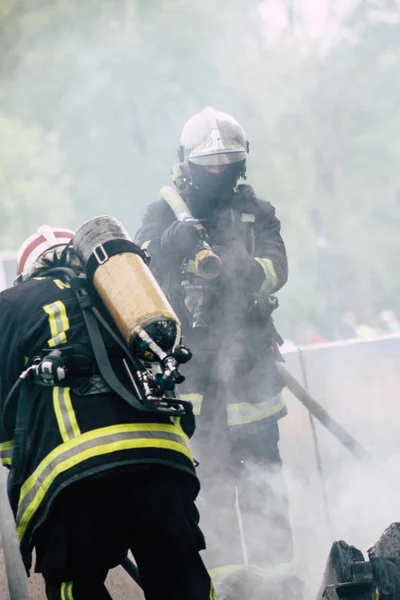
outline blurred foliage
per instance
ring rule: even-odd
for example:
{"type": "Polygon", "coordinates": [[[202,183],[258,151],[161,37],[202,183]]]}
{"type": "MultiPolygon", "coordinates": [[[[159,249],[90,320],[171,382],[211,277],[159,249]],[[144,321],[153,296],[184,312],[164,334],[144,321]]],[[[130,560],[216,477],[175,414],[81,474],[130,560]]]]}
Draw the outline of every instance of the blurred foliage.
{"type": "Polygon", "coordinates": [[[73,203],[68,191],[68,178],[62,170],[58,140],[56,134],[43,132],[37,125],[28,125],[15,118],[0,114],[0,210],[1,214],[0,227],[0,236],[2,248],[14,250],[25,236],[44,223],[67,223],[71,218],[73,210],[73,203]]]}
{"type": "Polygon", "coordinates": [[[382,308],[399,309],[400,276],[397,270],[397,234],[400,223],[400,60],[397,47],[400,36],[400,12],[397,0],[354,0],[351,12],[337,16],[335,0],[325,0],[333,9],[327,13],[335,27],[335,36],[308,40],[302,21],[301,2],[288,3],[283,0],[201,0],[84,0],[6,0],[0,9],[0,97],[1,209],[0,245],[4,248],[15,247],[40,222],[77,226],[95,214],[110,213],[120,218],[134,234],[147,204],[157,198],[159,187],[166,183],[184,121],[207,104],[232,113],[243,125],[250,141],[248,179],[259,195],[275,204],[288,248],[290,263],[290,281],[280,294],[281,308],[276,319],[283,334],[290,337],[299,321],[311,321],[328,337],[338,337],[341,314],[350,310],[371,322],[382,308]],[[261,5],[275,2],[284,17],[278,30],[262,19],[261,5]]]}

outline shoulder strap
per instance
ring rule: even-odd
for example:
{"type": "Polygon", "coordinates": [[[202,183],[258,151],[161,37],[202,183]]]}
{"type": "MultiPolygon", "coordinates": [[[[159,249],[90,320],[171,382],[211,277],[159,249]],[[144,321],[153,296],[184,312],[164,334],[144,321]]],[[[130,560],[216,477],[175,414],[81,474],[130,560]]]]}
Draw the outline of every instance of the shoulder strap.
{"type": "MultiPolygon", "coordinates": [[[[111,364],[99,324],[101,324],[119,345],[126,355],[126,360],[134,365],[135,360],[130,354],[125,345],[102,318],[98,313],[97,309],[93,307],[91,300],[85,288],[78,283],[74,288],[84,319],[95,358],[101,375],[110,388],[133,408],[142,412],[155,413],[161,413],[167,416],[183,416],[192,410],[190,403],[183,405],[182,401],[173,397],[167,390],[164,399],[164,404],[168,396],[168,406],[161,406],[161,400],[157,403],[146,403],[140,401],[140,392],[131,376],[132,383],[136,388],[136,395],[127,388],[118,377],[111,364]]],[[[73,287],[73,281],[70,286],[73,287]]]]}
{"type": "Polygon", "coordinates": [[[75,280],[70,283],[74,290],[81,308],[89,337],[95,358],[100,372],[105,381],[112,390],[129,404],[133,409],[144,411],[151,411],[152,409],[145,407],[135,395],[123,385],[115,373],[109,359],[105,344],[100,328],[93,310],[92,302],[83,285],[75,280]]]}

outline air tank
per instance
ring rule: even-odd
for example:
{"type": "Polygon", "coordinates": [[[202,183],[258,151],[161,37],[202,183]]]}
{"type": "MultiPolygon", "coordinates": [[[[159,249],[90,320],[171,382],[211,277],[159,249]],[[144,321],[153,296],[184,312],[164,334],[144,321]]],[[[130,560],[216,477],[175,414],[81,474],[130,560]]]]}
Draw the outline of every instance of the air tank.
{"type": "Polygon", "coordinates": [[[133,242],[123,225],[112,216],[99,216],[88,221],[79,228],[72,241],[73,247],[95,289],[114,321],[124,340],[133,354],[144,361],[159,362],[172,353],[181,342],[182,334],[179,320],[153,275],[140,250],[133,242]]]}

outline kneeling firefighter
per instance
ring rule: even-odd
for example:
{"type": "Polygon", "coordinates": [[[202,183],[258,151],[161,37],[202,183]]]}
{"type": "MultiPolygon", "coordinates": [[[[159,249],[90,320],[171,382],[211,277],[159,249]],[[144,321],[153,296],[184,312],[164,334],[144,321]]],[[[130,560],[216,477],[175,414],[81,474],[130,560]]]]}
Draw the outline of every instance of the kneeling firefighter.
{"type": "Polygon", "coordinates": [[[112,217],[99,217],[86,223],[76,232],[42,226],[20,249],[16,285],[0,293],[0,366],[1,388],[0,452],[3,464],[9,468],[8,490],[23,559],[29,574],[33,548],[36,552],[36,571],[43,574],[48,599],[102,600],[110,598],[104,584],[108,570],[122,563],[130,548],[136,561],[146,599],[210,599],[214,594],[210,578],[198,552],[205,547],[195,500],[199,490],[189,440],[195,428],[191,404],[174,398],[174,385],[183,380],[178,366],[190,358],[190,352],[181,345],[181,325],[146,265],[147,257],[130,239],[122,225],[112,217]]]}
{"type": "MultiPolygon", "coordinates": [[[[226,584],[220,588],[237,587],[237,582],[254,580],[254,587],[260,585],[262,598],[276,579],[284,597],[301,597],[301,585],[294,573],[291,527],[289,523],[287,494],[282,475],[278,422],[287,412],[280,394],[284,386],[275,362],[281,359],[278,348],[280,340],[270,316],[278,300],[272,295],[286,283],[288,270],[285,245],[280,233],[280,223],[271,204],[258,198],[251,186],[237,182],[245,176],[249,145],[241,125],[231,116],[210,107],[190,118],[183,129],[178,151],[179,164],[172,168],[172,185],[160,189],[160,200],[149,206],[135,240],[149,253],[153,271],[181,320],[185,338],[195,355],[184,385],[198,415],[194,441],[202,486],[202,517],[209,548],[204,556],[216,583],[223,576],[226,584]]],[[[248,587],[243,588],[241,597],[259,597],[248,587]]]]}

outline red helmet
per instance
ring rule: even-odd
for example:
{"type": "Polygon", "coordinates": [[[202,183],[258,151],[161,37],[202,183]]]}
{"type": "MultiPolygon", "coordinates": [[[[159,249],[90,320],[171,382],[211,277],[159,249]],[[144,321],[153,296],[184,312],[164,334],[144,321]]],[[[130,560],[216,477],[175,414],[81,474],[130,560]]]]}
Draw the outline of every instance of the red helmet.
{"type": "Polygon", "coordinates": [[[70,242],[74,235],[73,231],[63,228],[53,228],[43,224],[39,229],[22,244],[18,252],[18,263],[17,272],[19,276],[29,277],[38,267],[37,261],[51,250],[52,252],[56,249],[62,251],[66,245],[70,242]]]}

